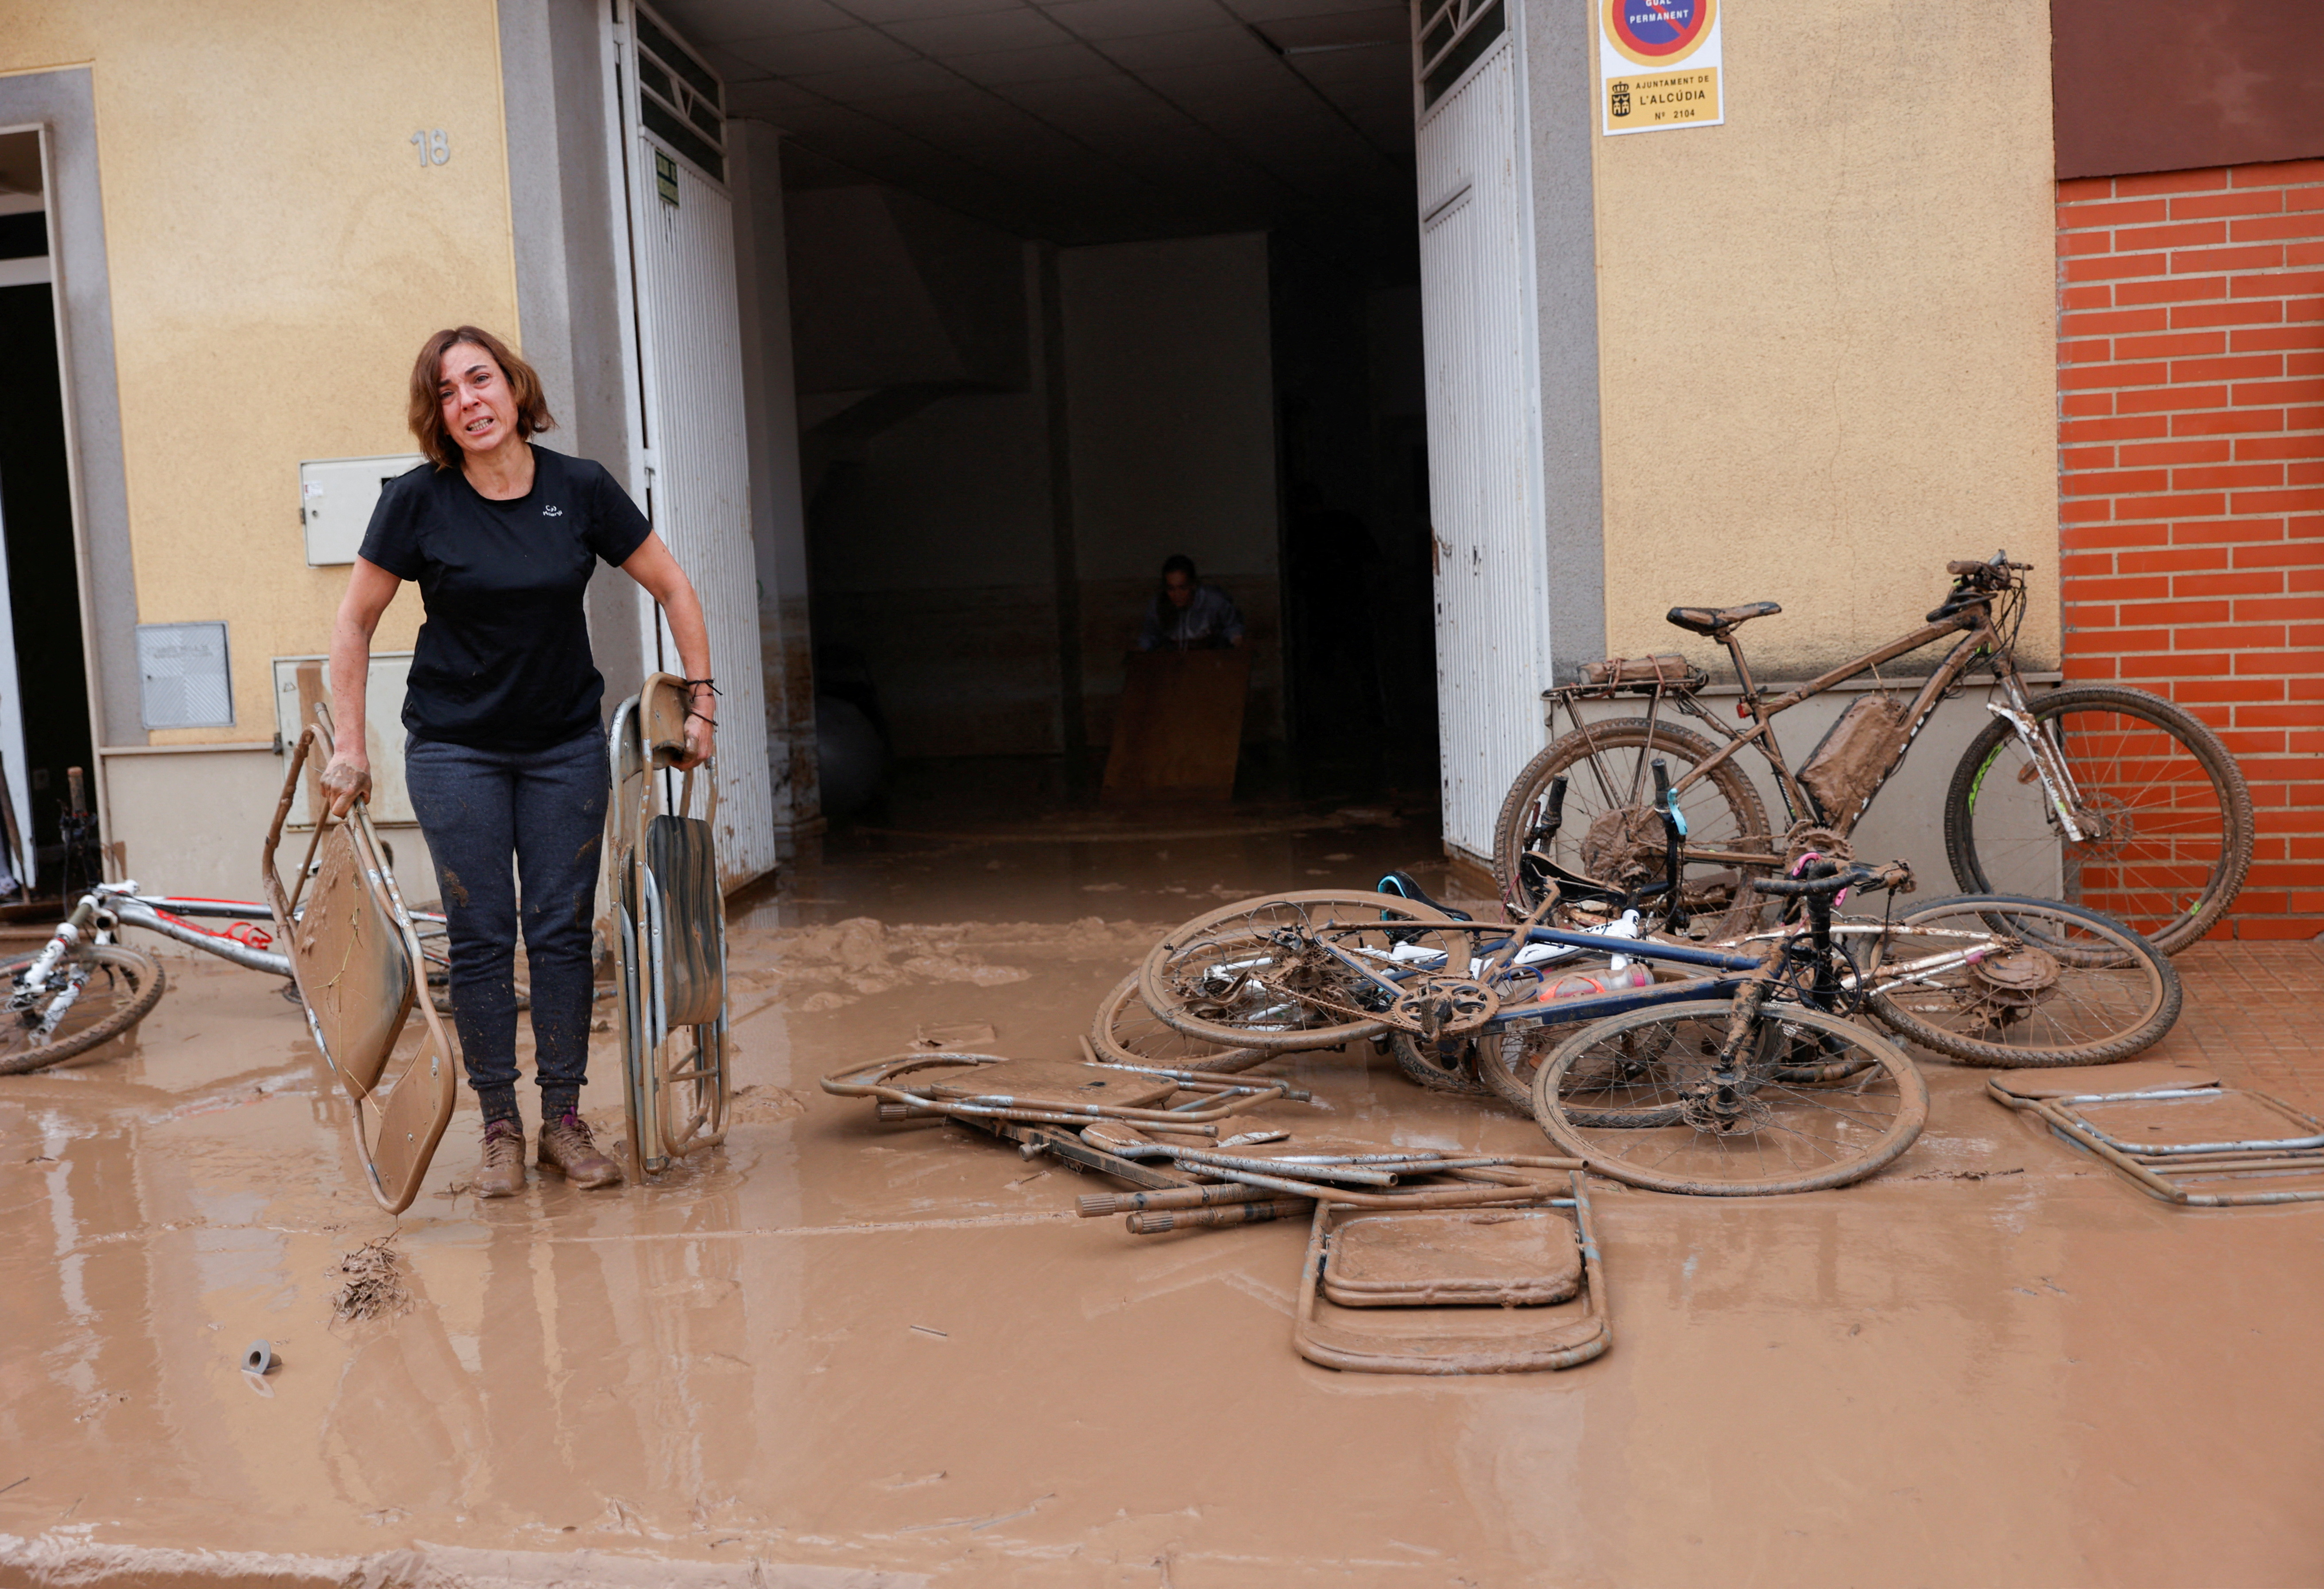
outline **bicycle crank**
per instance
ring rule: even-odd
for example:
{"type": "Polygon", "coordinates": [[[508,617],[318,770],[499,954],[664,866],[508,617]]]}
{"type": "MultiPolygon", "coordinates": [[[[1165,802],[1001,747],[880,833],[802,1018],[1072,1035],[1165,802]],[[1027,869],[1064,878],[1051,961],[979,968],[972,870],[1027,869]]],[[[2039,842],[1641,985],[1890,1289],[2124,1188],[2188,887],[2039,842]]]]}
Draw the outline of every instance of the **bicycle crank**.
{"type": "Polygon", "coordinates": [[[1500,1009],[1500,1000],[1496,991],[1475,981],[1458,978],[1443,978],[1431,980],[1399,996],[1385,1015],[1388,1025],[1416,1035],[1426,1044],[1476,1031],[1490,1021],[1500,1009]]]}

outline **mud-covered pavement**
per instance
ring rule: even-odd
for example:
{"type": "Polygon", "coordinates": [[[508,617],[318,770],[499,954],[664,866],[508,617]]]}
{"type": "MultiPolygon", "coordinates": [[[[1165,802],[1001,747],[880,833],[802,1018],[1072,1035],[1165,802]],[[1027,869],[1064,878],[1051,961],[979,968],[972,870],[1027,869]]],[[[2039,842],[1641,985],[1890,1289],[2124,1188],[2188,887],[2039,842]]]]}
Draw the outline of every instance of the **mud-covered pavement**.
{"type": "MultiPolygon", "coordinates": [[[[1747,1202],[1598,1193],[1616,1342],[1605,1358],[1564,1373],[1443,1381],[1337,1374],[1300,1361],[1287,1337],[1305,1222],[1139,1238],[1073,1209],[1093,1183],[953,1126],[883,1127],[815,1079],[945,1028],[989,1025],[992,1052],[1059,1057],[1160,925],[1262,888],[1365,885],[1381,866],[1434,853],[1420,828],[1354,827],[1098,842],[875,842],[799,870],[734,923],[737,1121],[724,1150],[650,1187],[587,1194],[549,1180],[503,1203],[466,1196],[477,1132],[472,1107],[456,1118],[419,1204],[391,1220],[355,1185],[345,1115],[274,981],[211,962],[171,961],[172,988],[135,1037],[81,1068],[0,1081],[0,1583],[670,1583],[1225,1585],[2309,1585],[2324,1574],[2324,1378],[2314,1368],[2324,1270],[2324,1207],[2204,1212],[2162,1206],[1984,1098],[1982,1075],[1923,1056],[1933,1098],[1927,1132],[1877,1180],[1832,1193],[1747,1202]],[[332,1321],[339,1256],[395,1230],[414,1305],[368,1324],[332,1321]],[[272,1341],[282,1366],[254,1382],[237,1364],[252,1337],[272,1341]]],[[[2190,1013],[2160,1051],[2317,1108],[2324,958],[2308,946],[2202,949],[2184,957],[2190,1013]]],[[[1362,1047],[1277,1062],[1319,1098],[1271,1116],[1388,1143],[1543,1151],[1531,1121],[1416,1091],[1362,1047]]],[[[586,1109],[604,1130],[618,1122],[612,1040],[601,1037],[586,1109]]]]}

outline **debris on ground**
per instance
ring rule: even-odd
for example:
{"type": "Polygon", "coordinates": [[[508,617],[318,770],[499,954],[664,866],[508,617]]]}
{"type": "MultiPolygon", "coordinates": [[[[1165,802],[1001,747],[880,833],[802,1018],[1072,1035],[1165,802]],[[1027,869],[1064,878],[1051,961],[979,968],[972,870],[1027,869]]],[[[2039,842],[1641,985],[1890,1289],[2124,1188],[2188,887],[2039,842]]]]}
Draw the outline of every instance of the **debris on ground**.
{"type": "Polygon", "coordinates": [[[332,1273],[342,1281],[332,1300],[334,1318],[342,1322],[364,1321],[408,1311],[413,1304],[402,1277],[403,1260],[393,1246],[394,1234],[368,1242],[343,1257],[332,1273]]]}

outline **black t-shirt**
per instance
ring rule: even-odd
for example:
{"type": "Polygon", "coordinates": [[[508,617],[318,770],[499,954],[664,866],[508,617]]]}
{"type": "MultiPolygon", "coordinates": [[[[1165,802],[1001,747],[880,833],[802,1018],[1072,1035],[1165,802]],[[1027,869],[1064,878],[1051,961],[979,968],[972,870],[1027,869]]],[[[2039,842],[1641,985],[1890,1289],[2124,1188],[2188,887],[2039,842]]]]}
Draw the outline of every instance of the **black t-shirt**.
{"type": "Polygon", "coordinates": [[[402,721],[416,738],[492,749],[533,750],[563,743],[599,723],[604,681],[593,664],[583,599],[597,557],[617,566],[635,553],[651,532],[645,517],[603,466],[535,445],[534,484],[525,496],[505,501],[483,498],[459,472],[424,464],[387,483],[358,553],[363,559],[420,585],[426,614],[410,671],[402,721]]]}

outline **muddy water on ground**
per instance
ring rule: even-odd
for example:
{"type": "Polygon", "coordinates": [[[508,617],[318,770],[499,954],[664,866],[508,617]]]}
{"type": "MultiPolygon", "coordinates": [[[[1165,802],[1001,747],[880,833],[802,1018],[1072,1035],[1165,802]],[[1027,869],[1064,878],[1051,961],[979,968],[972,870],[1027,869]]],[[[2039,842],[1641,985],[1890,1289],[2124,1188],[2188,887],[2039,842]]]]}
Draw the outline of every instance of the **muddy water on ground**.
{"type": "MultiPolygon", "coordinates": [[[[1388,830],[1360,842],[1338,834],[1080,847],[896,848],[805,870],[735,928],[738,1120],[726,1149],[649,1189],[581,1194],[551,1180],[498,1204],[466,1196],[477,1123],[458,1119],[417,1207],[394,1221],[355,1189],[344,1113],[272,982],[222,966],[188,966],[135,1039],[82,1068],[0,1083],[0,1531],[60,1556],[104,1545],[350,1556],[416,1545],[813,1565],[980,1583],[1169,1584],[2309,1584],[2324,1563],[2315,1494],[2324,1387],[2313,1368],[2324,1208],[2195,1213],[2154,1204],[1983,1098],[1980,1075],[1931,1061],[1932,1120],[1920,1144],[1877,1182],[1808,1198],[1724,1203],[1606,1189],[1598,1199],[1617,1337],[1609,1356],[1571,1373],[1462,1381],[1341,1375],[1303,1363],[1287,1340],[1304,1222],[1140,1239],[1072,1211],[1092,1183],[950,1126],[882,1127],[815,1078],[957,1026],[990,1026],[996,1052],[1058,1056],[1157,925],[1208,905],[1211,889],[1358,883],[1397,842],[1388,830]],[[409,1262],[411,1309],[366,1325],[330,1321],[337,1256],[392,1230],[409,1262]],[[236,1360],[261,1336],[283,1365],[254,1383],[236,1360]]],[[[1368,1051],[1277,1061],[1319,1100],[1268,1111],[1292,1128],[1401,1144],[1541,1151],[1529,1121],[1416,1091],[1368,1051]]],[[[587,1113],[613,1122],[613,1052],[600,1050],[587,1113]]]]}

